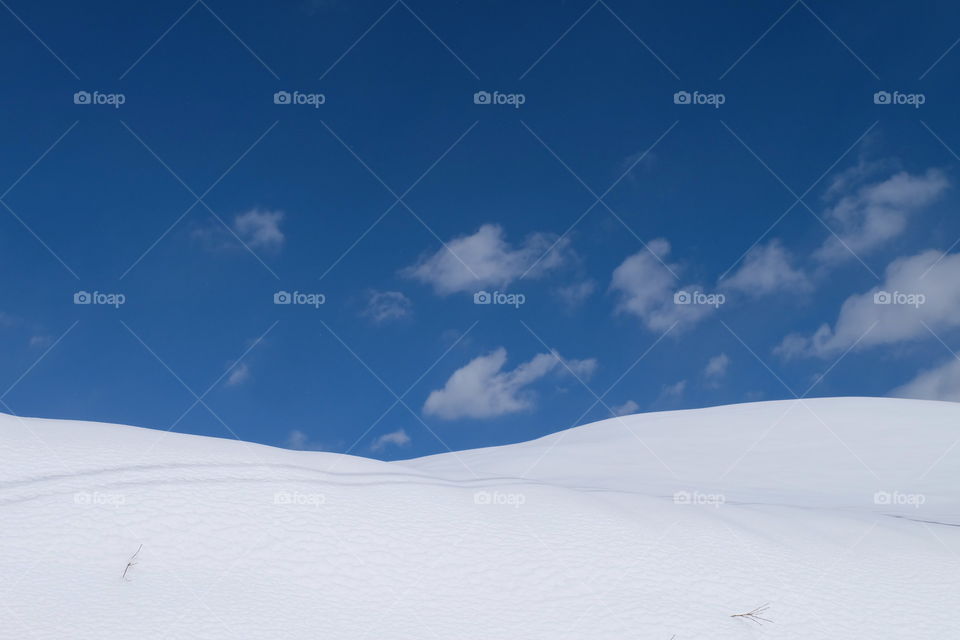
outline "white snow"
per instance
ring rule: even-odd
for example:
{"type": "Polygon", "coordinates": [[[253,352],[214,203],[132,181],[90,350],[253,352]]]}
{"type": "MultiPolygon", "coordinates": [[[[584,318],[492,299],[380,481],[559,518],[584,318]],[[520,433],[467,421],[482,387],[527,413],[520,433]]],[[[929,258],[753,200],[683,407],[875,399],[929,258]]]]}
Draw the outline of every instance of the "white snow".
{"type": "Polygon", "coordinates": [[[0,416],[0,638],[219,638],[482,639],[633,638],[657,640],[787,638],[941,639],[958,636],[960,610],[960,404],[892,399],[840,398],[748,404],[697,410],[626,416],[556,433],[532,442],[390,463],[330,453],[289,451],[260,445],[107,424],[0,416]],[[766,604],[768,624],[730,617],[766,604]]]}

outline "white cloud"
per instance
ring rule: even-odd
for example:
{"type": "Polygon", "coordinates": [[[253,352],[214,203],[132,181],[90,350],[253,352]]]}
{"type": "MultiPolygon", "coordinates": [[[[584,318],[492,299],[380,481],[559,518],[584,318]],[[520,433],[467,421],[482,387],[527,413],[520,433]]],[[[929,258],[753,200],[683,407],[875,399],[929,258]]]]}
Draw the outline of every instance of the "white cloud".
{"type": "Polygon", "coordinates": [[[558,354],[553,354],[557,357],[557,361],[559,365],[558,370],[563,373],[569,373],[582,380],[589,379],[594,373],[598,365],[598,361],[594,358],[582,359],[579,360],[575,359],[569,360],[560,358],[558,354]]]}
{"type": "Polygon", "coordinates": [[[284,217],[284,212],[253,209],[235,217],[233,223],[233,229],[242,240],[253,249],[259,249],[276,250],[282,247],[285,241],[285,236],[279,227],[284,217]]]}
{"type": "Polygon", "coordinates": [[[787,249],[782,247],[778,240],[774,240],[767,244],[756,246],[748,253],[739,269],[721,282],[724,287],[757,296],[778,292],[796,293],[808,291],[813,287],[807,276],[800,270],[792,266],[792,257],[787,249]]]}
{"type": "Polygon", "coordinates": [[[636,179],[636,175],[640,170],[647,171],[655,167],[659,163],[659,158],[655,152],[648,150],[640,150],[626,156],[621,163],[621,171],[628,172],[627,179],[632,181],[636,179]]]}
{"type": "Polygon", "coordinates": [[[412,303],[408,297],[399,291],[373,291],[368,294],[367,305],[363,314],[379,324],[409,316],[412,308],[412,303]]]}
{"type": "Polygon", "coordinates": [[[615,416],[620,416],[629,415],[635,413],[640,409],[640,405],[633,400],[627,400],[625,403],[612,407],[611,410],[615,416]]]}
{"type": "Polygon", "coordinates": [[[830,183],[824,195],[824,199],[828,201],[839,199],[846,193],[858,186],[865,183],[867,179],[881,172],[891,173],[898,169],[898,164],[892,159],[867,159],[866,155],[861,155],[856,165],[851,166],[844,170],[837,173],[830,179],[830,183]]]}
{"type": "Polygon", "coordinates": [[[842,304],[838,317],[833,326],[824,323],[813,335],[808,337],[797,334],[788,335],[774,352],[786,357],[805,355],[825,357],[841,352],[855,344],[865,347],[902,342],[929,337],[929,330],[936,331],[960,327],[960,254],[945,254],[935,250],[928,250],[916,255],[897,259],[887,266],[884,283],[864,293],[851,296],[842,304]],[[923,304],[877,304],[875,298],[879,293],[884,300],[886,294],[891,297],[896,294],[901,302],[909,302],[904,296],[923,296],[923,304]]]}
{"type": "Polygon", "coordinates": [[[648,244],[648,248],[630,256],[614,270],[610,289],[619,293],[617,312],[633,314],[640,318],[651,331],[664,331],[676,322],[684,326],[691,326],[714,310],[712,306],[700,304],[674,304],[674,294],[680,290],[691,292],[704,290],[696,285],[680,287],[675,275],[681,268],[676,264],[667,265],[663,262],[670,251],[670,243],[663,239],[655,239],[648,244]]]}
{"type": "Polygon", "coordinates": [[[952,359],[940,366],[921,372],[913,379],[907,383],[891,391],[890,395],[897,397],[960,402],[960,360],[952,359]]]}
{"type": "Polygon", "coordinates": [[[249,380],[251,374],[251,370],[247,363],[242,362],[231,368],[225,383],[226,386],[237,386],[249,380]]]}
{"type": "MultiPolygon", "coordinates": [[[[851,249],[854,254],[867,253],[903,232],[911,215],[935,201],[949,186],[949,182],[942,170],[930,169],[920,176],[901,171],[882,181],[857,186],[853,192],[840,197],[825,214],[826,220],[836,232],[838,237],[831,235],[814,255],[821,263],[832,264],[852,258],[851,249]]],[[[835,181],[828,193],[828,197],[837,198],[840,191],[852,188],[850,178],[835,181]]]]}
{"type": "Polygon", "coordinates": [[[558,287],[555,291],[558,296],[568,307],[577,307],[593,294],[597,284],[592,280],[587,279],[569,285],[558,287]]]}
{"type": "Polygon", "coordinates": [[[681,397],[686,389],[687,382],[685,379],[672,384],[663,386],[660,396],[660,400],[669,399],[675,399],[681,397]]]}
{"type": "Polygon", "coordinates": [[[309,436],[304,432],[300,430],[291,430],[284,441],[283,446],[290,449],[301,450],[309,450],[316,451],[325,450],[325,447],[321,444],[310,440],[309,436]]]}
{"type": "Polygon", "coordinates": [[[501,347],[488,354],[477,357],[453,373],[442,389],[431,391],[422,409],[427,414],[450,420],[460,418],[487,418],[530,410],[535,406],[535,394],[526,387],[552,373],[571,373],[581,378],[589,376],[597,366],[596,360],[562,360],[557,353],[541,353],[510,371],[503,371],[507,358],[507,351],[501,347]]]}
{"type": "Polygon", "coordinates": [[[417,264],[402,270],[403,275],[432,286],[437,294],[446,295],[458,292],[472,292],[485,287],[504,287],[529,271],[526,277],[537,277],[566,264],[572,259],[573,254],[566,239],[558,241],[554,235],[539,233],[528,236],[522,244],[515,248],[505,240],[503,227],[492,224],[484,224],[473,234],[454,238],[433,254],[420,260],[417,264]]]}
{"type": "Polygon", "coordinates": [[[286,447],[293,449],[304,449],[308,441],[308,435],[299,430],[292,430],[288,435],[285,441],[286,447]]]}
{"type": "Polygon", "coordinates": [[[402,447],[407,445],[411,442],[411,438],[402,428],[395,431],[381,435],[374,440],[370,447],[372,451],[377,452],[383,451],[389,446],[393,446],[402,447]]]}
{"type": "Polygon", "coordinates": [[[29,346],[36,348],[46,348],[53,344],[54,340],[53,336],[47,335],[33,335],[29,340],[29,346]]]}
{"type": "Polygon", "coordinates": [[[718,355],[710,358],[704,370],[704,376],[715,381],[725,376],[731,359],[724,353],[718,355]]]}

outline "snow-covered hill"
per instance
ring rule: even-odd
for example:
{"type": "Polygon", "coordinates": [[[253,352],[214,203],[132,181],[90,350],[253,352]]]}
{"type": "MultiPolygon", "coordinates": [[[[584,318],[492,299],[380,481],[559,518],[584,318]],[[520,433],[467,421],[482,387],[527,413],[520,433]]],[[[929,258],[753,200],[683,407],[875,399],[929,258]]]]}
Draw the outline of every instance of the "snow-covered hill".
{"type": "Polygon", "coordinates": [[[406,638],[479,639],[634,638],[655,640],[781,638],[955,638],[960,620],[960,404],[852,398],[762,403],[623,417],[568,430],[531,442],[392,463],[319,452],[296,452],[258,445],[107,424],[0,417],[0,638],[406,638]],[[732,617],[767,603],[766,624],[732,617]]]}

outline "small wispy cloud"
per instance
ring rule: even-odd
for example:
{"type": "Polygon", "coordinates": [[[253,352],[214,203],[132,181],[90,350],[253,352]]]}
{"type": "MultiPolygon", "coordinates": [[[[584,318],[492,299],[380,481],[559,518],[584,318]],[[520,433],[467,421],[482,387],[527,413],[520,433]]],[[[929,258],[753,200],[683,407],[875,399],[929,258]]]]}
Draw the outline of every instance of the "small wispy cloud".
{"type": "Polygon", "coordinates": [[[704,369],[704,375],[709,382],[716,384],[726,375],[728,367],[730,363],[730,359],[725,353],[721,353],[709,359],[704,369]]]}
{"type": "Polygon", "coordinates": [[[504,287],[523,276],[534,278],[570,263],[574,256],[567,239],[544,233],[536,233],[529,236],[518,246],[513,246],[506,240],[504,230],[500,225],[484,224],[473,234],[453,238],[434,253],[421,259],[418,263],[401,271],[405,276],[432,286],[438,295],[447,295],[458,292],[472,292],[485,287],[504,287]]]}
{"type": "Polygon", "coordinates": [[[282,247],[285,241],[285,236],[279,227],[284,218],[284,212],[258,209],[253,209],[236,216],[233,222],[234,229],[238,236],[252,248],[259,249],[277,250],[282,247]]]}
{"type": "Polygon", "coordinates": [[[308,434],[301,430],[291,430],[286,437],[283,443],[284,447],[289,449],[311,451],[322,451],[327,449],[321,443],[311,440],[308,434]]]}
{"type": "Polygon", "coordinates": [[[659,400],[679,399],[678,398],[682,397],[686,389],[687,384],[687,380],[681,380],[677,382],[669,385],[663,385],[659,400]]]}
{"type": "Polygon", "coordinates": [[[754,247],[745,257],[742,265],[731,275],[720,283],[722,287],[738,291],[756,297],[777,293],[803,293],[812,289],[812,283],[803,271],[793,266],[793,257],[776,239],[766,244],[754,247]]]}
{"type": "Polygon", "coordinates": [[[408,317],[412,312],[412,301],[400,291],[371,291],[368,295],[363,315],[377,324],[381,324],[391,321],[398,320],[408,317]]]}
{"type": "Polygon", "coordinates": [[[29,346],[33,348],[46,348],[54,343],[54,337],[49,335],[33,335],[29,340],[29,346]]]}
{"type": "Polygon", "coordinates": [[[656,239],[649,242],[646,248],[626,258],[613,272],[610,289],[618,294],[617,312],[637,316],[650,331],[662,332],[676,325],[681,329],[691,327],[715,310],[713,306],[698,304],[678,304],[675,296],[678,291],[703,291],[703,287],[696,285],[681,286],[676,276],[682,269],[681,265],[665,263],[671,249],[670,243],[664,239],[656,239]]]}
{"type": "Polygon", "coordinates": [[[631,399],[620,405],[617,405],[611,408],[612,411],[615,416],[622,416],[636,413],[641,408],[638,403],[631,399]]]}
{"type": "Polygon", "coordinates": [[[488,354],[478,356],[452,374],[442,389],[432,391],[429,395],[423,409],[426,414],[449,420],[460,418],[487,418],[526,411],[535,407],[535,394],[527,387],[551,373],[572,374],[581,378],[589,377],[596,369],[597,363],[596,359],[566,360],[553,352],[536,354],[530,361],[519,364],[512,370],[504,370],[507,359],[507,350],[501,347],[488,354]]]}
{"type": "Polygon", "coordinates": [[[216,221],[208,225],[194,229],[191,235],[210,251],[220,251],[240,248],[239,240],[252,250],[274,252],[279,251],[285,243],[286,237],[280,226],[286,215],[280,211],[255,208],[239,214],[234,217],[228,230],[223,224],[216,221]]]}
{"type": "Polygon", "coordinates": [[[567,307],[572,308],[577,307],[587,300],[594,292],[596,288],[595,280],[586,279],[556,288],[555,293],[567,307]]]}
{"type": "Polygon", "coordinates": [[[391,446],[402,447],[409,445],[412,440],[403,428],[395,431],[383,434],[376,438],[370,446],[371,451],[380,452],[391,446]]]}
{"type": "Polygon", "coordinates": [[[237,386],[249,380],[251,376],[251,370],[248,364],[244,362],[241,362],[230,369],[226,380],[225,385],[229,387],[237,386]]]}
{"type": "Polygon", "coordinates": [[[939,366],[922,371],[911,380],[903,385],[891,391],[890,395],[905,398],[960,402],[960,360],[953,358],[939,366]]]}

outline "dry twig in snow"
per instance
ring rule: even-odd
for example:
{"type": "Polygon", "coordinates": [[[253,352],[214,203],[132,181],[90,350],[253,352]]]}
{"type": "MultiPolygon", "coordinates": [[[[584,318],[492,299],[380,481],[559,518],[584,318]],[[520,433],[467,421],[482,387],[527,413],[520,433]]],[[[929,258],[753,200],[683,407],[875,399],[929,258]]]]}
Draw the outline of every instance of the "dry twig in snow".
{"type": "Polygon", "coordinates": [[[125,581],[129,581],[126,576],[130,568],[136,565],[136,559],[139,553],[142,548],[142,543],[138,548],[136,552],[130,557],[121,577],[121,579],[125,581]]]}
{"type": "Polygon", "coordinates": [[[739,618],[744,618],[761,625],[766,622],[772,623],[773,621],[761,616],[769,609],[769,603],[765,603],[747,613],[734,614],[730,617],[739,618]]]}

